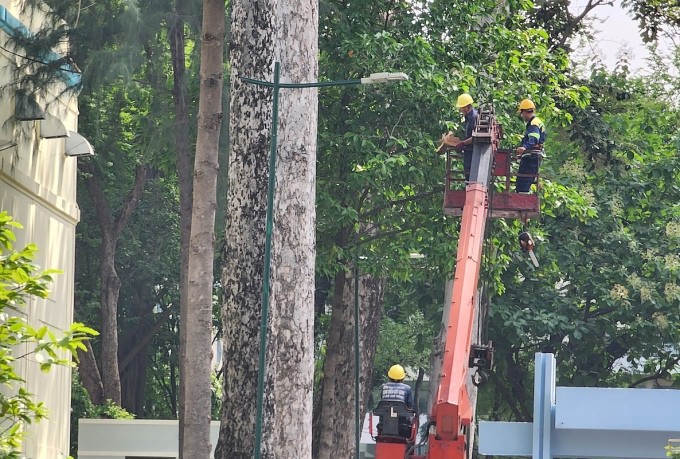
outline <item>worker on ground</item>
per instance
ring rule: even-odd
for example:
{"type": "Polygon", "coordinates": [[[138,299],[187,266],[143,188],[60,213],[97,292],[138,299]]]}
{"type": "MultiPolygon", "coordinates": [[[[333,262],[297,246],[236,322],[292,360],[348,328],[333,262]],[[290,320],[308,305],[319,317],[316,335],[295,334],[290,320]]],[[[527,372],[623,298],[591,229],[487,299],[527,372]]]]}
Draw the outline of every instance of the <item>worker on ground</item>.
{"type": "MultiPolygon", "coordinates": [[[[413,393],[411,387],[403,382],[406,375],[404,368],[400,365],[396,364],[389,369],[387,375],[390,381],[382,385],[381,398],[382,401],[402,401],[410,411],[414,409],[414,402],[413,393]]],[[[411,434],[411,427],[413,420],[413,415],[408,418],[399,417],[399,430],[400,436],[408,438],[411,434]]]]}
{"type": "Polygon", "coordinates": [[[465,119],[463,140],[453,147],[459,152],[463,152],[463,163],[465,176],[465,180],[468,181],[472,162],[473,146],[473,133],[476,127],[478,112],[473,106],[474,101],[470,94],[464,93],[459,96],[457,100],[456,106],[463,115],[465,119]]]}
{"type": "Polygon", "coordinates": [[[546,139],[546,134],[543,122],[534,114],[535,108],[535,104],[529,99],[525,99],[520,102],[519,107],[520,116],[526,123],[526,129],[520,147],[517,148],[516,153],[520,161],[516,186],[516,192],[526,193],[530,191],[531,186],[535,181],[539,168],[541,160],[544,156],[543,145],[546,139]]]}

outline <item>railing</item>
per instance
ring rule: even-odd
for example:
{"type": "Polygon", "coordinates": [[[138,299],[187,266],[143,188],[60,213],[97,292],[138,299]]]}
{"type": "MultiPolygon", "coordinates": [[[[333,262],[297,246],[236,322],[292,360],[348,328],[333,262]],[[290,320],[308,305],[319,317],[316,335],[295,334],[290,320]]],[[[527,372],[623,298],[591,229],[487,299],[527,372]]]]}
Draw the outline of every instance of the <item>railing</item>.
{"type": "MultiPolygon", "coordinates": [[[[540,203],[537,191],[540,187],[540,174],[520,174],[513,170],[512,164],[514,160],[514,151],[505,149],[499,149],[495,151],[492,179],[490,207],[492,217],[501,218],[518,218],[522,220],[538,217],[540,213],[540,203]],[[517,177],[533,177],[536,193],[528,194],[515,192],[514,187],[517,177]]],[[[446,164],[444,211],[446,215],[458,216],[462,215],[462,208],[465,201],[465,176],[463,168],[463,154],[455,151],[447,151],[446,164]]]]}

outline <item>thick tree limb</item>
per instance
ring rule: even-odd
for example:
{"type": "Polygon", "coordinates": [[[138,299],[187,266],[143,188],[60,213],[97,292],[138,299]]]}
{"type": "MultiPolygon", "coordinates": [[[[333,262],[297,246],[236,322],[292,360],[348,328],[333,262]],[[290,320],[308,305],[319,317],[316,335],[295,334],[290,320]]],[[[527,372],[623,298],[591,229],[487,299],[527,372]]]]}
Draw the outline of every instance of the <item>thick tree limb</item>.
{"type": "Polygon", "coordinates": [[[122,343],[119,346],[119,369],[121,374],[126,368],[136,357],[151,341],[168,319],[171,313],[171,309],[167,307],[158,317],[154,322],[154,316],[149,317],[145,317],[140,320],[136,328],[131,332],[127,334],[121,339],[122,343]]]}
{"type": "Polygon", "coordinates": [[[525,422],[531,419],[526,417],[519,410],[515,402],[515,398],[511,395],[507,387],[503,384],[498,376],[494,371],[489,371],[490,378],[494,384],[497,390],[496,394],[501,396],[513,413],[517,421],[521,421],[525,422]]]}
{"type": "Polygon", "coordinates": [[[609,6],[613,5],[613,0],[588,0],[588,3],[583,7],[583,11],[572,19],[567,25],[564,30],[561,38],[559,42],[559,48],[564,48],[566,44],[567,40],[571,38],[575,30],[579,25],[584,18],[595,8],[599,6],[609,5],[609,6]]]}
{"type": "Polygon", "coordinates": [[[648,381],[655,380],[661,378],[675,367],[680,361],[680,356],[675,358],[674,358],[667,361],[663,368],[658,371],[654,374],[640,379],[632,383],[627,387],[633,388],[648,381]]]}
{"type": "Polygon", "coordinates": [[[423,225],[409,225],[402,228],[396,230],[380,233],[373,236],[361,239],[358,245],[363,245],[372,241],[383,238],[392,236],[415,229],[422,228],[423,225]]]}

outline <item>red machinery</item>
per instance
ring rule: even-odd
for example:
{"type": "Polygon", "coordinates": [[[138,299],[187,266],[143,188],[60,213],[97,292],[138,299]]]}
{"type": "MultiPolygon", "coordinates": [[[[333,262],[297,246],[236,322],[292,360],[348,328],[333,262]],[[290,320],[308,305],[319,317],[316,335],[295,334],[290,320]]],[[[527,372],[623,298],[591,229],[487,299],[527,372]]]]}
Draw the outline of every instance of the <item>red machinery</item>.
{"type": "MultiPolygon", "coordinates": [[[[462,216],[449,318],[445,331],[446,335],[442,366],[442,372],[435,403],[430,414],[430,427],[427,441],[428,450],[425,456],[415,455],[414,436],[408,439],[380,432],[376,438],[376,459],[468,459],[468,446],[473,440],[468,437],[472,420],[473,408],[468,390],[469,367],[476,367],[482,370],[490,368],[493,354],[492,346],[472,344],[473,319],[475,314],[474,299],[477,291],[486,223],[489,216],[519,218],[523,220],[539,215],[539,203],[537,194],[520,194],[510,192],[510,168],[512,151],[497,149],[502,133],[501,126],[497,124],[492,110],[481,110],[474,135],[474,151],[469,180],[464,190],[452,190],[452,184],[463,179],[455,180],[451,169],[452,161],[449,153],[447,160],[447,169],[444,214],[462,216]]],[[[382,411],[373,413],[384,419],[391,414],[395,417],[401,413],[396,409],[387,409],[383,406],[382,411]]]]}

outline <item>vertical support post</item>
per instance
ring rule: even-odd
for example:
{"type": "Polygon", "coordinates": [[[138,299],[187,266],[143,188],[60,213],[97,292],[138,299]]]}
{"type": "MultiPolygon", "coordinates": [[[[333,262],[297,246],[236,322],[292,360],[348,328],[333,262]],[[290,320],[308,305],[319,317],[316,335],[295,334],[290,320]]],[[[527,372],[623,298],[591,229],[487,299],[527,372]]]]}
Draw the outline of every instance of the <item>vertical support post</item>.
{"type": "Polygon", "coordinates": [[[355,324],[354,331],[354,343],[355,353],[354,357],[355,375],[355,455],[356,459],[359,459],[360,452],[359,454],[361,431],[360,414],[360,350],[359,327],[360,312],[359,303],[359,279],[358,256],[354,268],[354,320],[355,324]]]}
{"type": "Polygon", "coordinates": [[[533,436],[532,459],[552,459],[551,444],[551,433],[554,422],[554,418],[556,399],[555,395],[556,391],[556,368],[554,354],[536,353],[535,358],[534,406],[533,425],[533,436]]]}
{"type": "Polygon", "coordinates": [[[266,220],[265,249],[264,259],[262,303],[261,309],[260,344],[256,409],[255,449],[254,454],[255,459],[261,459],[261,443],[263,416],[264,383],[265,375],[266,340],[270,291],[271,243],[273,227],[273,207],[275,187],[278,117],[278,106],[280,75],[280,63],[275,61],[273,91],[273,105],[270,154],[269,161],[269,173],[267,203],[266,220]]]}

